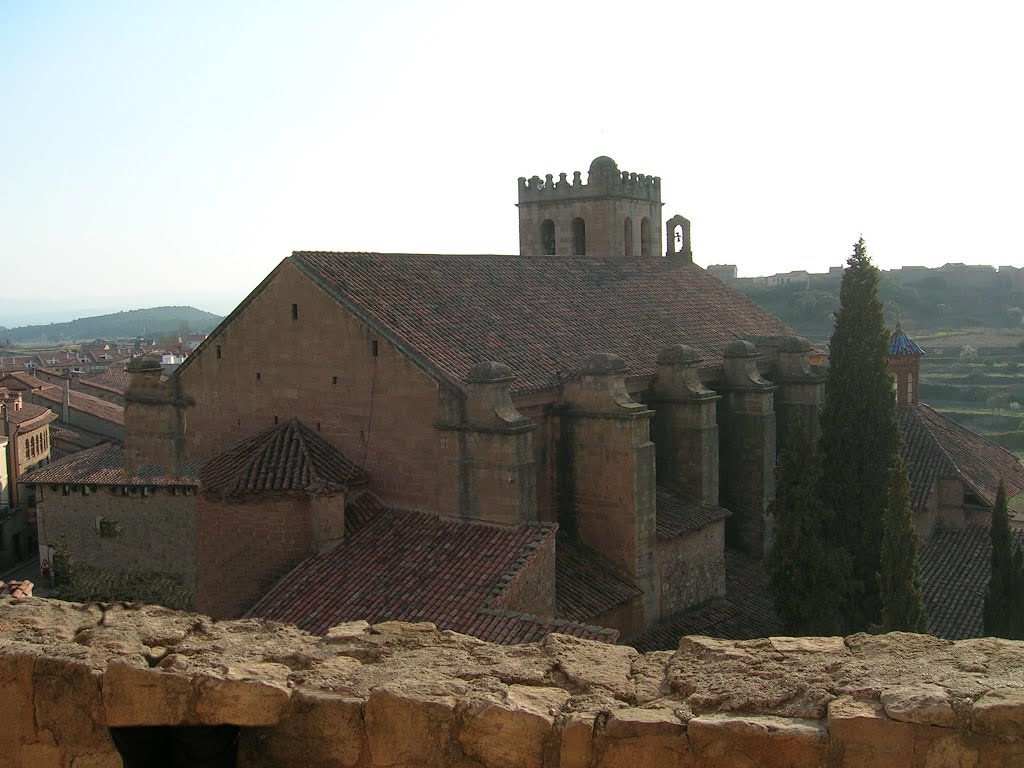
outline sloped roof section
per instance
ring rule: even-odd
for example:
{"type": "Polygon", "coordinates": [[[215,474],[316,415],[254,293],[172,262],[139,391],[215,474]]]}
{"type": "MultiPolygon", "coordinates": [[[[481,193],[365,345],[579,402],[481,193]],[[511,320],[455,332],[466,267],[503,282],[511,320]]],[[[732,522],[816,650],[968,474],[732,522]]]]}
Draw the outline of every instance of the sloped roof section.
{"type": "Polygon", "coordinates": [[[301,491],[312,493],[329,493],[368,481],[367,472],[302,422],[293,417],[238,443],[207,461],[200,470],[204,492],[225,497],[266,492],[301,491]]]}
{"type": "Polygon", "coordinates": [[[645,376],[655,373],[657,355],[670,343],[684,343],[696,348],[709,368],[721,365],[723,348],[739,336],[792,335],[795,331],[700,267],[673,259],[630,260],[479,255],[467,256],[313,252],[295,252],[290,260],[335,298],[438,377],[459,387],[474,363],[492,359],[510,366],[517,376],[512,390],[518,392],[557,387],[566,377],[582,368],[585,358],[593,352],[612,352],[625,358],[632,375],[645,376]]]}
{"type": "Polygon", "coordinates": [[[896,328],[890,337],[889,356],[923,356],[926,352],[904,332],[898,323],[896,328]]]}
{"type": "Polygon", "coordinates": [[[715,505],[704,505],[666,486],[658,485],[656,489],[656,537],[661,540],[667,540],[700,530],[712,523],[723,520],[732,514],[723,507],[715,505]]]}
{"type": "Polygon", "coordinates": [[[366,491],[350,502],[345,513],[357,519],[340,545],[305,560],[279,582],[250,611],[248,615],[292,624],[318,635],[340,622],[361,619],[374,623],[388,620],[431,621],[441,629],[453,630],[493,642],[518,643],[536,639],[551,630],[594,639],[615,640],[615,632],[552,619],[544,619],[499,608],[503,587],[555,536],[556,526],[548,524],[492,525],[385,506],[372,494],[366,491]]]}
{"type": "Polygon", "coordinates": [[[176,474],[169,474],[164,466],[156,464],[142,466],[134,471],[128,471],[125,451],[121,446],[103,444],[73,454],[43,467],[31,471],[22,478],[21,482],[31,484],[72,484],[87,485],[196,487],[199,483],[199,461],[189,462],[182,466],[176,474]]]}
{"type": "Polygon", "coordinates": [[[980,436],[926,405],[898,409],[904,443],[902,454],[907,465],[910,481],[912,506],[918,507],[926,503],[928,491],[935,480],[943,476],[957,475],[987,507],[994,505],[996,492],[1000,478],[1004,481],[1008,499],[1024,489],[1024,467],[1012,453],[980,436]]]}
{"type": "Polygon", "coordinates": [[[57,416],[49,408],[32,403],[23,401],[21,407],[17,409],[12,402],[6,410],[6,416],[11,423],[26,426],[33,429],[56,420],[57,416]]]}
{"type": "Polygon", "coordinates": [[[126,393],[131,384],[131,374],[126,370],[119,368],[111,368],[82,376],[79,381],[79,385],[83,387],[90,387],[122,395],[126,393]]]}
{"type": "MultiPolygon", "coordinates": [[[[971,525],[959,531],[936,531],[920,548],[920,566],[923,585],[923,598],[929,622],[929,633],[945,639],[956,640],[983,636],[983,618],[984,599],[991,574],[991,537],[987,526],[971,525]]],[[[1012,534],[1012,546],[1024,546],[1024,531],[1014,530],[1012,534]]]]}
{"type": "Polygon", "coordinates": [[[600,615],[642,594],[642,590],[626,576],[619,573],[611,563],[586,546],[564,535],[558,537],[556,552],[556,610],[559,616],[578,622],[591,622],[600,615]]]}

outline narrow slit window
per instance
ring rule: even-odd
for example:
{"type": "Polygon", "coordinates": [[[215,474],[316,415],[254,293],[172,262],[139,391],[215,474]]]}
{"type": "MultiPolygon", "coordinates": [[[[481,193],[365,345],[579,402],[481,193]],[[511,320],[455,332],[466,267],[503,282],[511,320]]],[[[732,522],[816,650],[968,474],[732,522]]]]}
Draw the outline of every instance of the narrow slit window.
{"type": "Polygon", "coordinates": [[[222,349],[221,345],[217,345],[216,348],[216,358],[221,360],[222,356],[222,349]]]}
{"type": "Polygon", "coordinates": [[[296,302],[291,305],[291,316],[293,320],[298,320],[298,306],[296,302]]]}
{"type": "Polygon", "coordinates": [[[261,381],[261,374],[262,373],[258,372],[256,374],[256,381],[259,382],[261,381]]]}
{"type": "Polygon", "coordinates": [[[332,385],[336,386],[338,383],[338,378],[337,376],[333,376],[332,379],[332,385]]]}
{"type": "Polygon", "coordinates": [[[373,357],[379,357],[379,352],[378,341],[374,340],[371,343],[371,352],[373,357]]]}

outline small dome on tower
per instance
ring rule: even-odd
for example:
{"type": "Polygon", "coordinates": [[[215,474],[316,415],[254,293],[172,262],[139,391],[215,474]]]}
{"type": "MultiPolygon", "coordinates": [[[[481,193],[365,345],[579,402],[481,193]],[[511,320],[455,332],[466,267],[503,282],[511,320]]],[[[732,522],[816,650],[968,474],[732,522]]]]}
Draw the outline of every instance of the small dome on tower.
{"type": "Polygon", "coordinates": [[[890,338],[889,356],[900,356],[905,355],[920,356],[925,354],[925,351],[902,330],[901,326],[898,322],[890,338]]]}
{"type": "Polygon", "coordinates": [[[605,156],[599,156],[592,161],[589,171],[592,174],[596,172],[608,172],[617,173],[618,171],[617,163],[612,158],[605,156]]]}

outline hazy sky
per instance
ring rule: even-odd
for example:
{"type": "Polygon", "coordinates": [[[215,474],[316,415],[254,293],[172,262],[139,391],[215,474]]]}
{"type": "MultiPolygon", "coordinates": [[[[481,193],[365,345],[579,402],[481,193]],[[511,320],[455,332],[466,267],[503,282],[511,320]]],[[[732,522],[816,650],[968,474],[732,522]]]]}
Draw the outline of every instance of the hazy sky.
{"type": "Polygon", "coordinates": [[[610,154],[622,169],[661,176],[665,218],[679,212],[691,219],[696,262],[738,264],[741,276],[839,265],[862,233],[879,267],[970,262],[1024,266],[1019,224],[1024,206],[1024,45],[1021,40],[1024,5],[1018,2],[664,2],[396,2],[384,1],[119,2],[0,0],[0,322],[14,299],[79,307],[135,307],[174,302],[225,313],[294,249],[462,253],[517,253],[516,178],[586,169],[595,155],[610,154]]]}

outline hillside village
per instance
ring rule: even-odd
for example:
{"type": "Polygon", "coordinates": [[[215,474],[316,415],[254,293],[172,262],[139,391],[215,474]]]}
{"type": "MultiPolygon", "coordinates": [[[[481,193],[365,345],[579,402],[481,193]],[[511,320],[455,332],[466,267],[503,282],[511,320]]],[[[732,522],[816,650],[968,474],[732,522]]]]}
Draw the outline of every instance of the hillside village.
{"type": "MultiPolygon", "coordinates": [[[[38,551],[50,578],[59,562],[82,597],[104,597],[128,583],[149,599],[223,618],[250,616],[285,622],[317,634],[354,619],[423,621],[499,643],[527,642],[552,631],[650,649],[675,647],[680,634],[698,633],[738,639],[779,634],[781,626],[768,593],[764,559],[770,548],[777,448],[798,421],[815,431],[827,373],[825,351],[730,286],[730,275],[694,264],[688,219],[662,216],[661,178],[623,171],[608,157],[598,157],[587,172],[518,179],[520,254],[505,256],[297,252],[285,258],[213,332],[160,349],[97,342],[50,355],[0,355],[6,481],[0,567],[38,551]]],[[[931,633],[953,639],[981,636],[981,603],[990,570],[987,528],[1000,479],[1012,497],[1024,493],[1024,467],[1010,454],[920,401],[922,347],[898,324],[889,346],[931,633]]]]}

